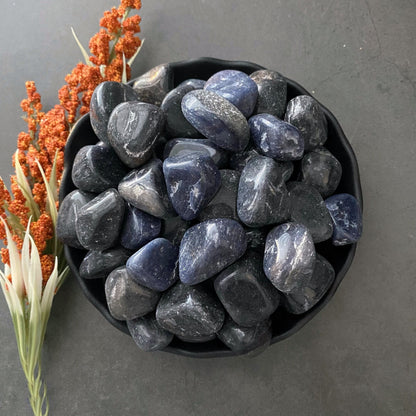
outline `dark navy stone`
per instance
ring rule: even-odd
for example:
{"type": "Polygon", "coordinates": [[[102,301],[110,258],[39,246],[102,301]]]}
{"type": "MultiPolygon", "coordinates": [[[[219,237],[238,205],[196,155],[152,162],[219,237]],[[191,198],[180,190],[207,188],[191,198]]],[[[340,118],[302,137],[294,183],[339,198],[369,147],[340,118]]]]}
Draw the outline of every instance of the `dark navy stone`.
{"type": "Polygon", "coordinates": [[[178,216],[176,217],[170,218],[162,221],[162,226],[161,237],[165,238],[170,241],[175,245],[179,246],[184,235],[187,229],[191,226],[191,222],[185,221],[178,216]]]}
{"type": "Polygon", "coordinates": [[[316,259],[315,249],[312,237],[307,228],[300,224],[289,222],[278,226],[272,229],[267,236],[263,263],[264,271],[266,275],[277,289],[286,293],[290,293],[306,287],[312,275],[316,259]]]}
{"type": "Polygon", "coordinates": [[[269,114],[258,114],[249,119],[249,124],[251,136],[255,145],[264,155],[280,161],[289,161],[301,159],[304,151],[304,142],[297,128],[269,114]]]}
{"type": "Polygon", "coordinates": [[[182,337],[189,338],[202,337],[214,334],[219,331],[223,324],[225,316],[223,308],[219,301],[200,286],[190,286],[179,283],[163,294],[156,309],[156,318],[160,326],[170,332],[182,337]]]}
{"type": "Polygon", "coordinates": [[[159,235],[161,228],[161,219],[146,213],[133,206],[128,205],[125,213],[125,217],[120,236],[120,242],[123,247],[132,250],[136,250],[138,249],[159,235]]]}
{"type": "Polygon", "coordinates": [[[252,252],[248,252],[245,256],[221,272],[214,280],[214,287],[217,295],[226,310],[231,317],[238,325],[245,326],[253,326],[265,320],[277,309],[280,299],[279,291],[272,285],[263,272],[262,255],[252,252]]]}
{"type": "Polygon", "coordinates": [[[190,153],[177,156],[169,157],[163,163],[163,172],[169,197],[175,210],[182,219],[187,220],[191,220],[196,218],[204,207],[209,203],[219,188],[221,183],[221,176],[217,167],[213,161],[209,156],[197,153],[190,153]]]}
{"type": "Polygon", "coordinates": [[[247,121],[243,114],[232,104],[224,98],[210,91],[204,90],[194,90],[185,95],[182,101],[182,111],[185,117],[200,133],[223,149],[238,152],[245,149],[249,141],[249,129],[247,121]]]}
{"type": "Polygon", "coordinates": [[[130,168],[136,168],[143,164],[152,156],[153,146],[164,127],[165,119],[163,111],[158,107],[151,104],[140,102],[127,102],[118,105],[113,111],[108,122],[108,138],[111,145],[123,163],[130,168]]]}
{"type": "Polygon", "coordinates": [[[173,87],[173,72],[169,64],[161,64],[151,69],[136,79],[133,85],[133,88],[136,92],[138,96],[138,100],[144,102],[160,106],[165,96],[173,87]]]}
{"type": "Polygon", "coordinates": [[[228,155],[226,151],[220,148],[214,144],[211,140],[205,139],[196,139],[180,138],[176,138],[169,141],[166,145],[164,151],[164,158],[175,156],[179,156],[185,154],[194,153],[198,153],[206,155],[212,158],[212,159],[219,169],[220,168],[226,165],[228,161],[228,155]]]}
{"type": "Polygon", "coordinates": [[[333,194],[337,188],[341,179],[342,173],[342,167],[340,162],[326,149],[322,147],[320,147],[305,155],[302,160],[301,173],[301,181],[312,186],[318,190],[324,198],[333,194]]]}
{"type": "Polygon", "coordinates": [[[349,194],[343,193],[334,195],[325,200],[326,207],[328,209],[332,219],[334,227],[334,231],[332,237],[332,241],[334,245],[338,246],[355,243],[360,239],[362,232],[362,214],[360,205],[356,198],[349,194]]]}
{"type": "Polygon", "coordinates": [[[176,266],[178,259],[178,248],[166,239],[162,238],[156,238],[144,246],[129,258],[126,265],[128,273],[137,283],[154,290],[159,291],[164,291],[170,287],[177,279],[177,273],[176,266]]]}
{"type": "Polygon", "coordinates": [[[118,239],[124,216],[125,204],[118,192],[114,189],[110,189],[97,196],[78,210],[78,219],[76,223],[76,233],[81,244],[85,249],[92,250],[104,250],[114,246],[118,239]]]}
{"type": "Polygon", "coordinates": [[[287,83],[282,75],[275,71],[265,69],[253,72],[249,77],[257,84],[258,92],[258,98],[255,110],[255,114],[267,113],[282,119],[285,111],[287,95],[287,83]]]}
{"type": "Polygon", "coordinates": [[[228,316],[221,330],[217,334],[218,338],[229,348],[236,354],[245,354],[269,345],[271,341],[272,335],[271,321],[268,319],[253,326],[249,327],[244,327],[237,324],[230,318],[228,316]]]}
{"type": "Polygon", "coordinates": [[[208,79],[204,87],[205,90],[211,91],[221,96],[226,99],[239,109],[245,117],[249,117],[252,114],[257,101],[258,92],[256,83],[246,74],[240,71],[234,70],[223,70],[216,73],[208,79]]]}
{"type": "Polygon", "coordinates": [[[160,297],[159,293],[138,284],[127,274],[126,267],[122,266],[112,271],[106,280],[105,285],[105,294],[110,314],[117,320],[131,320],[145,315],[154,310],[160,297]]]}
{"type": "Polygon", "coordinates": [[[120,103],[128,101],[138,101],[138,94],[128,85],[122,83],[111,81],[106,81],[99,84],[93,92],[90,103],[90,120],[92,128],[99,139],[108,144],[107,127],[110,116],[114,108],[120,103]]]}
{"type": "Polygon", "coordinates": [[[207,81],[205,81],[201,79],[187,79],[177,86],[181,86],[181,87],[186,85],[188,86],[192,86],[194,90],[195,89],[203,89],[206,82],[207,81]]]}
{"type": "Polygon", "coordinates": [[[131,252],[121,247],[116,248],[112,248],[102,251],[89,251],[84,258],[79,268],[79,272],[80,276],[86,279],[91,279],[106,278],[109,274],[111,272],[118,267],[124,265],[131,254],[131,252]]]}
{"type": "Polygon", "coordinates": [[[301,314],[308,311],[319,302],[331,286],[335,278],[335,272],[332,266],[325,258],[318,254],[317,254],[313,273],[311,278],[306,286],[302,288],[297,292],[285,295],[285,307],[291,314],[301,314]]]}
{"type": "Polygon", "coordinates": [[[237,209],[238,215],[242,222],[247,225],[253,227],[261,227],[270,224],[276,224],[288,219],[290,211],[290,203],[288,193],[282,176],[282,172],[279,167],[273,159],[263,156],[259,156],[250,160],[242,172],[239,184],[237,203],[237,209]]]}
{"type": "Polygon", "coordinates": [[[179,275],[182,282],[191,285],[196,284],[210,278],[225,268],[233,263],[244,254],[247,244],[245,232],[243,228],[237,221],[230,219],[211,219],[198,224],[188,229],[185,234],[180,245],[179,264],[179,275]]]}
{"type": "Polygon", "coordinates": [[[228,169],[220,170],[221,180],[221,185],[217,193],[211,201],[202,211],[199,216],[200,221],[217,218],[230,218],[238,221],[238,219],[236,203],[239,183],[240,173],[236,171],[228,169]]]}
{"type": "Polygon", "coordinates": [[[193,85],[185,84],[177,87],[169,92],[165,97],[161,105],[161,106],[166,118],[166,132],[172,137],[179,137],[196,138],[200,137],[200,133],[187,121],[182,112],[181,105],[182,99],[187,93],[196,89],[193,85]]]}
{"type": "Polygon", "coordinates": [[[168,218],[176,215],[169,198],[166,188],[162,167],[162,162],[158,159],[153,159],[138,170],[131,171],[128,175],[123,178],[118,187],[120,194],[127,202],[139,209],[149,214],[159,218],[168,218]]]}
{"type": "Polygon", "coordinates": [[[164,156],[164,152],[165,146],[168,142],[169,141],[167,137],[163,135],[159,135],[155,142],[153,146],[153,152],[154,158],[160,159],[162,160],[164,159],[163,154],[164,156]]]}
{"type": "Polygon", "coordinates": [[[321,107],[315,99],[306,95],[301,95],[290,100],[287,106],[285,117],[285,121],[297,127],[301,134],[304,140],[305,151],[310,151],[319,146],[321,146],[327,141],[327,124],[325,116],[321,107]]]}
{"type": "Polygon", "coordinates": [[[120,180],[127,174],[128,170],[119,159],[113,149],[103,143],[99,145],[91,145],[82,147],[77,154],[74,160],[72,170],[72,180],[75,186],[81,190],[96,193],[100,193],[110,188],[116,188],[120,180]]]}
{"type": "Polygon", "coordinates": [[[158,324],[154,314],[150,314],[143,317],[137,318],[133,320],[127,320],[127,327],[134,341],[139,348],[144,351],[152,351],[161,350],[170,344],[173,338],[173,334],[165,330],[158,324]]]}
{"type": "Polygon", "coordinates": [[[245,227],[246,234],[248,247],[258,252],[264,253],[265,242],[267,235],[270,230],[270,227],[255,228],[245,227]]]}
{"type": "Polygon", "coordinates": [[[291,209],[290,220],[302,224],[311,232],[314,243],[318,243],[327,240],[332,236],[333,230],[332,219],[319,192],[314,188],[301,182],[288,182],[287,187],[289,192],[291,209]]]}
{"type": "Polygon", "coordinates": [[[189,336],[185,337],[178,335],[176,337],[182,341],[192,343],[202,343],[211,341],[215,339],[216,339],[216,333],[202,336],[189,336]]]}
{"type": "Polygon", "coordinates": [[[92,200],[97,195],[77,190],[75,190],[68,194],[61,203],[60,203],[56,230],[58,239],[63,243],[67,245],[81,250],[83,247],[78,239],[76,231],[76,224],[78,220],[78,213],[80,208],[92,200]]]}

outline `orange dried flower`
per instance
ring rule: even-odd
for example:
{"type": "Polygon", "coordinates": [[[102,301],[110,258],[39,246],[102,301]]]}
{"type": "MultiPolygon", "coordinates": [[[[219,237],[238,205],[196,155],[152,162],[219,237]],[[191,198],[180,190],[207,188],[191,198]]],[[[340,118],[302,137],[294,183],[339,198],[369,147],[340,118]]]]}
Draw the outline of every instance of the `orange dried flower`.
{"type": "Polygon", "coordinates": [[[131,31],[134,33],[139,33],[141,29],[140,28],[141,17],[139,15],[135,15],[125,19],[122,25],[123,29],[123,33],[126,33],[127,31],[131,31]]]}
{"type": "Polygon", "coordinates": [[[120,13],[119,9],[118,9],[114,7],[109,11],[105,11],[103,17],[100,21],[100,26],[107,29],[109,33],[113,35],[113,36],[118,33],[121,28],[121,24],[119,20],[122,16],[124,12],[120,13]]]}
{"type": "Polygon", "coordinates": [[[141,41],[138,37],[134,36],[134,31],[126,31],[124,37],[120,39],[116,46],[116,50],[121,56],[124,52],[124,54],[127,60],[133,56],[137,49],[141,45],[141,41]]]}
{"type": "Polygon", "coordinates": [[[39,220],[30,224],[30,232],[38,249],[40,253],[43,253],[46,247],[47,241],[53,238],[54,233],[54,229],[52,221],[48,214],[45,213],[40,216],[39,220]]]}
{"type": "MultiPolygon", "coordinates": [[[[9,251],[7,248],[1,248],[1,257],[3,264],[6,264],[10,266],[10,262],[9,251]]],[[[3,224],[2,227],[4,230],[3,224]]]]}
{"type": "Polygon", "coordinates": [[[41,266],[43,281],[43,286],[45,286],[54,268],[54,257],[53,255],[45,254],[47,255],[42,255],[40,256],[41,266]]]}
{"type": "Polygon", "coordinates": [[[102,28],[98,33],[91,38],[89,45],[91,52],[94,56],[90,57],[90,61],[95,65],[99,66],[101,65],[105,65],[108,63],[110,51],[109,44],[111,40],[111,36],[102,28]]]}

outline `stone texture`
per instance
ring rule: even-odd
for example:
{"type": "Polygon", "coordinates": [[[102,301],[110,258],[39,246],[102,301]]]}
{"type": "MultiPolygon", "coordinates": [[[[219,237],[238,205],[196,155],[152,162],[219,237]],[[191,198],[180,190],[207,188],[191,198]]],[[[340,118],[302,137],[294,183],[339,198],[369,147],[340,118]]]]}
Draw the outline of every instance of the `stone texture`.
{"type": "Polygon", "coordinates": [[[165,238],[170,241],[175,245],[179,246],[184,235],[187,229],[191,226],[191,222],[185,221],[178,216],[176,217],[170,218],[162,221],[162,226],[161,237],[165,238]]]}
{"type": "Polygon", "coordinates": [[[79,241],[76,231],[76,225],[78,218],[79,209],[93,199],[97,195],[77,190],[74,190],[66,196],[60,204],[56,231],[58,239],[65,244],[75,248],[82,249],[83,247],[79,241]]]}
{"type": "Polygon", "coordinates": [[[289,193],[291,210],[290,217],[291,221],[303,224],[311,233],[314,243],[318,243],[327,240],[332,236],[333,230],[332,220],[324,201],[318,191],[314,188],[301,182],[288,182],[287,186],[289,193]]]}
{"type": "Polygon", "coordinates": [[[154,290],[159,291],[164,291],[170,287],[177,279],[178,248],[166,239],[162,238],[156,238],[141,248],[128,259],[126,267],[129,274],[137,283],[154,290]]]}
{"type": "Polygon", "coordinates": [[[127,321],[127,326],[133,340],[140,349],[144,351],[152,351],[161,350],[170,344],[173,338],[173,334],[163,329],[158,323],[153,313],[146,316],[127,321]]]}
{"type": "Polygon", "coordinates": [[[240,71],[234,70],[223,70],[216,73],[208,79],[204,87],[205,90],[214,92],[226,99],[239,109],[245,117],[249,117],[252,113],[257,102],[258,92],[256,83],[246,74],[240,71]]]}
{"type": "Polygon", "coordinates": [[[263,156],[259,156],[252,159],[248,162],[241,175],[239,183],[237,202],[237,209],[238,215],[242,222],[247,225],[253,227],[261,227],[270,224],[276,224],[288,219],[290,206],[288,193],[282,176],[282,172],[279,167],[273,159],[263,156]]]}
{"type": "Polygon", "coordinates": [[[264,253],[265,242],[267,235],[270,230],[270,226],[266,227],[256,228],[245,227],[248,248],[252,249],[259,252],[264,253]]]}
{"type": "Polygon", "coordinates": [[[249,139],[249,129],[247,121],[243,114],[232,104],[221,96],[210,91],[202,90],[194,90],[185,95],[182,101],[182,111],[185,117],[200,133],[223,149],[238,152],[244,150],[248,143],[249,139]]]}
{"type": "Polygon", "coordinates": [[[263,272],[262,255],[252,252],[247,252],[245,256],[221,272],[214,280],[214,287],[217,295],[226,310],[233,320],[233,321],[242,326],[253,326],[265,320],[278,308],[280,297],[278,290],[272,285],[263,272]]]}
{"type": "Polygon", "coordinates": [[[260,151],[264,155],[279,161],[289,161],[301,159],[304,151],[304,141],[297,128],[277,118],[270,114],[258,114],[250,118],[248,122],[249,124],[251,137],[255,145],[260,151]]]}
{"type": "Polygon", "coordinates": [[[128,274],[125,267],[119,267],[109,274],[105,283],[105,294],[110,314],[116,319],[121,320],[131,320],[145,315],[154,310],[160,297],[159,293],[145,287],[138,285],[128,274]]]}
{"type": "Polygon", "coordinates": [[[349,194],[343,193],[334,195],[325,200],[326,206],[332,218],[334,229],[332,237],[332,241],[334,245],[339,246],[355,243],[360,239],[362,232],[362,214],[360,205],[356,198],[349,194]]]}
{"type": "Polygon", "coordinates": [[[319,191],[324,198],[330,196],[336,191],[342,176],[342,167],[340,163],[328,150],[323,147],[319,147],[304,156],[302,160],[301,169],[301,181],[314,187],[319,191]]]}
{"type": "Polygon", "coordinates": [[[190,286],[179,283],[163,294],[156,309],[156,318],[159,324],[165,329],[177,335],[184,337],[202,337],[214,334],[219,331],[223,324],[225,316],[223,308],[219,301],[200,286],[190,286]]]}
{"type": "Polygon", "coordinates": [[[285,306],[288,311],[293,314],[301,314],[308,311],[320,301],[332,284],[335,278],[335,272],[331,264],[321,255],[317,254],[313,273],[308,284],[297,292],[285,295],[285,306]]]}
{"type": "Polygon", "coordinates": [[[192,78],[184,81],[178,85],[179,87],[186,86],[192,86],[194,90],[195,89],[203,89],[206,82],[207,81],[205,81],[201,79],[196,79],[192,78]]]}
{"type": "Polygon", "coordinates": [[[83,206],[78,211],[78,218],[76,224],[76,231],[78,239],[83,247],[89,250],[105,250],[115,245],[117,241],[123,220],[125,205],[123,200],[115,189],[109,189],[99,195],[83,206]]]}
{"type": "Polygon", "coordinates": [[[107,127],[110,116],[115,107],[122,102],[131,101],[138,101],[138,94],[128,85],[122,83],[111,81],[106,81],[99,84],[95,89],[92,95],[90,103],[90,120],[92,128],[99,139],[108,144],[107,127]]]}
{"type": "Polygon", "coordinates": [[[189,153],[181,155],[167,158],[163,163],[163,172],[169,197],[174,208],[178,215],[183,219],[188,221],[196,218],[204,207],[208,204],[220,187],[221,181],[221,176],[217,167],[210,156],[198,153],[189,153]]]}
{"type": "Polygon", "coordinates": [[[151,69],[136,79],[133,84],[133,88],[136,92],[138,96],[138,100],[144,102],[160,106],[165,96],[173,87],[173,73],[169,64],[161,64],[151,69]]]}
{"type": "Polygon", "coordinates": [[[105,278],[116,268],[124,265],[131,254],[131,252],[121,247],[112,248],[102,251],[97,251],[93,250],[88,252],[80,265],[79,270],[80,276],[86,279],[94,279],[105,278]]]}
{"type": "Polygon", "coordinates": [[[133,206],[149,214],[159,218],[168,218],[176,215],[167,193],[162,167],[162,162],[158,159],[153,159],[139,169],[131,171],[119,184],[118,189],[122,197],[133,206]]]}
{"type": "Polygon", "coordinates": [[[275,71],[265,69],[253,72],[249,77],[256,83],[258,90],[258,99],[256,105],[255,112],[256,114],[267,113],[279,118],[282,118],[285,112],[287,95],[287,83],[282,75],[275,71]]]}
{"type": "Polygon", "coordinates": [[[277,289],[286,293],[297,291],[307,285],[312,275],[316,258],[315,249],[311,235],[307,228],[300,224],[289,222],[278,226],[272,229],[267,236],[263,263],[264,271],[266,275],[277,289]]]}
{"type": "Polygon", "coordinates": [[[244,254],[247,245],[246,236],[243,228],[237,221],[229,219],[211,219],[198,224],[188,229],[185,234],[180,245],[179,264],[179,275],[182,282],[191,285],[196,284],[210,278],[234,262],[244,254]]]}
{"type": "Polygon", "coordinates": [[[151,104],[140,102],[127,102],[118,105],[113,111],[108,122],[108,140],[122,162],[127,166],[131,168],[136,168],[142,165],[152,156],[154,144],[164,128],[165,118],[163,111],[158,107],[151,104]]]}
{"type": "Polygon", "coordinates": [[[321,107],[315,99],[306,95],[301,95],[290,100],[287,106],[285,117],[285,121],[286,121],[298,128],[304,140],[305,151],[310,151],[319,146],[323,145],[327,139],[327,124],[325,116],[321,107]]]}
{"type": "Polygon", "coordinates": [[[184,337],[179,335],[176,337],[182,341],[192,343],[202,343],[211,341],[217,338],[215,333],[212,334],[201,336],[188,336],[184,337]]]}
{"type": "Polygon", "coordinates": [[[161,228],[161,219],[148,214],[129,204],[128,203],[120,236],[120,242],[123,247],[132,250],[136,250],[138,249],[159,235],[161,228]]]}
{"type": "Polygon", "coordinates": [[[250,327],[243,327],[235,323],[231,318],[227,318],[221,330],[217,334],[218,338],[229,348],[236,354],[246,354],[262,347],[267,346],[270,344],[272,336],[271,321],[267,320],[250,327]]]}
{"type": "Polygon", "coordinates": [[[128,171],[111,147],[103,143],[99,145],[91,145],[82,147],[75,157],[72,168],[72,180],[75,186],[81,190],[96,193],[100,193],[110,188],[116,188],[120,180],[126,175],[128,171]]]}

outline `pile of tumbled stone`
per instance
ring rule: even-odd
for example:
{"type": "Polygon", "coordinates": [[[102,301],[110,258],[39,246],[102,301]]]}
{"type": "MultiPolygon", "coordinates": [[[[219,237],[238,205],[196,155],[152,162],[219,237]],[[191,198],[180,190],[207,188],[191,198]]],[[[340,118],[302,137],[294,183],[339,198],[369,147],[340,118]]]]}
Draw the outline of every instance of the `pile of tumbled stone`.
{"type": "Polygon", "coordinates": [[[59,208],[58,235],[65,244],[75,248],[89,250],[79,268],[79,274],[86,279],[105,279],[105,292],[109,311],[116,320],[125,320],[135,343],[145,351],[163,349],[176,337],[186,342],[207,342],[217,337],[236,354],[245,353],[268,344],[272,336],[271,316],[279,306],[292,314],[303,314],[316,305],[333,283],[335,272],[330,263],[316,252],[315,244],[331,239],[334,245],[352,244],[360,238],[362,224],[360,208],[356,199],[350,194],[334,194],[341,179],[342,167],[338,160],[323,146],[327,139],[327,122],[320,106],[311,96],[298,96],[287,102],[287,83],[279,73],[260,69],[249,76],[240,71],[226,70],[216,73],[206,81],[190,78],[173,89],[173,76],[169,65],[160,65],[138,79],[132,86],[107,81],[99,85],[92,96],[90,118],[98,143],[80,148],[72,167],[72,181],[78,189],[67,195],[59,208]]]}

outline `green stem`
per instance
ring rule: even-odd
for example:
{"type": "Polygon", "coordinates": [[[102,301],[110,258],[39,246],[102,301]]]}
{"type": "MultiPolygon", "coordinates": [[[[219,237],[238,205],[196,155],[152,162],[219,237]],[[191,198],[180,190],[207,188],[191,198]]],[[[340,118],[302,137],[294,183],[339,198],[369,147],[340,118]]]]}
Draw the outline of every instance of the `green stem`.
{"type": "MultiPolygon", "coordinates": [[[[116,33],[114,38],[113,41],[114,41],[109,55],[109,60],[108,64],[110,64],[116,56],[116,54],[115,47],[122,34],[122,29],[119,29],[116,33]]],[[[131,8],[126,8],[125,12],[122,18],[121,23],[123,23],[128,16],[130,12],[131,8]]]]}

